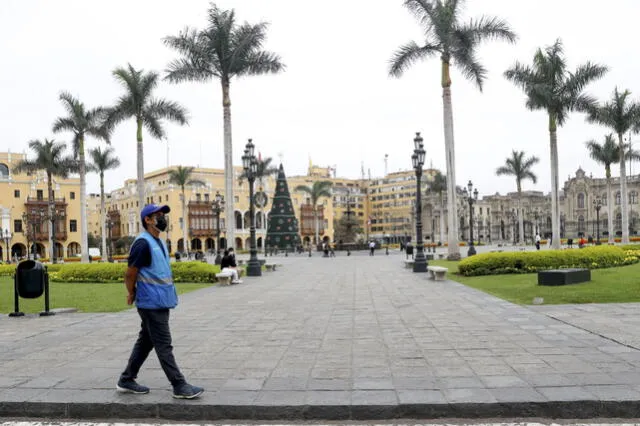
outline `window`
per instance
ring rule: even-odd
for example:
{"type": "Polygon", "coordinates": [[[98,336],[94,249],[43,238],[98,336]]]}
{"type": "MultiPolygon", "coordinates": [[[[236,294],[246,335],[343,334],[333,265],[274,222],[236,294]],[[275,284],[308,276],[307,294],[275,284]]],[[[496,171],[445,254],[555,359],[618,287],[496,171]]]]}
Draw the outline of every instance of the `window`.
{"type": "Polygon", "coordinates": [[[70,194],[70,199],[73,200],[75,199],[75,192],[71,191],[70,194]]]}
{"type": "Polygon", "coordinates": [[[234,201],[235,203],[239,203],[239,196],[234,196],[234,201]]]}
{"type": "Polygon", "coordinates": [[[615,198],[615,203],[616,205],[620,205],[621,203],[621,196],[620,192],[617,192],[615,198]]]}
{"type": "Polygon", "coordinates": [[[36,194],[37,198],[37,200],[43,200],[43,190],[37,190],[36,194]]]}
{"type": "Polygon", "coordinates": [[[607,194],[603,194],[601,197],[602,204],[603,206],[607,206],[608,195],[607,194]]]}
{"type": "Polygon", "coordinates": [[[479,207],[479,214],[482,215],[482,207],[479,207]]]}
{"type": "Polygon", "coordinates": [[[5,179],[9,177],[9,170],[8,166],[4,164],[0,164],[0,178],[5,179]]]}
{"type": "Polygon", "coordinates": [[[23,232],[22,225],[22,220],[18,219],[15,219],[14,222],[14,233],[19,233],[23,232]]]}
{"type": "Polygon", "coordinates": [[[197,202],[201,202],[201,194],[197,193],[196,196],[196,200],[197,202]]]}
{"type": "Polygon", "coordinates": [[[209,202],[210,200],[210,193],[209,195],[208,193],[204,195],[204,198],[205,202],[209,202]]]}
{"type": "Polygon", "coordinates": [[[77,220],[70,220],[69,229],[70,227],[70,232],[77,232],[77,220]]]}
{"type": "Polygon", "coordinates": [[[583,209],[584,207],[585,201],[585,197],[583,193],[579,193],[581,194],[578,194],[577,199],[578,208],[583,209]]]}
{"type": "Polygon", "coordinates": [[[578,232],[584,232],[585,228],[585,221],[584,216],[580,215],[578,218],[578,232]]]}
{"type": "Polygon", "coordinates": [[[636,191],[632,191],[630,194],[629,199],[630,204],[637,204],[638,193],[636,191]]]}
{"type": "Polygon", "coordinates": [[[14,190],[14,198],[20,198],[20,190],[14,190]]]}
{"type": "Polygon", "coordinates": [[[168,202],[169,198],[167,194],[165,197],[165,201],[168,202]]]}
{"type": "MultiPolygon", "coordinates": [[[[619,213],[616,215],[615,228],[620,229],[622,228],[621,219],[622,219],[621,214],[622,213],[619,213]]],[[[619,194],[620,193],[616,194],[619,195],[619,194]]]]}

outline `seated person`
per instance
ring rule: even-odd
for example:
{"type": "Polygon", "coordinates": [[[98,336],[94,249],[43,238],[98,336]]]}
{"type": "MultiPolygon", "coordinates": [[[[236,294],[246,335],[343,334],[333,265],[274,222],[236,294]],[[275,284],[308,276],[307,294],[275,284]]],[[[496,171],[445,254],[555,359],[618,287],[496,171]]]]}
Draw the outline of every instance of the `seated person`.
{"type": "Polygon", "coordinates": [[[221,261],[221,271],[223,272],[228,271],[232,273],[232,283],[237,284],[243,282],[239,280],[239,275],[237,269],[237,265],[233,248],[230,248],[224,251],[224,255],[221,261]]]}

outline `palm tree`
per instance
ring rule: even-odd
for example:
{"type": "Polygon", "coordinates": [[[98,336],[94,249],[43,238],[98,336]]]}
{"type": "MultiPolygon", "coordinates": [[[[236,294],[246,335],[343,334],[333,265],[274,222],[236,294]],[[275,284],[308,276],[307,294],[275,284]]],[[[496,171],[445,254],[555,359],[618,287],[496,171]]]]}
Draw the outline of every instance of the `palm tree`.
{"type": "MultiPolygon", "coordinates": [[[[174,83],[189,81],[205,82],[215,78],[220,80],[222,91],[224,151],[225,195],[226,201],[226,222],[230,224],[234,223],[234,213],[232,143],[230,84],[233,77],[238,77],[280,72],[285,68],[278,55],[261,49],[265,41],[268,24],[264,23],[252,24],[247,23],[237,24],[234,10],[221,10],[213,2],[208,10],[208,25],[202,30],[187,28],[175,36],[164,37],[165,45],[177,51],[182,56],[168,64],[166,79],[174,83]]],[[[227,237],[229,241],[234,241],[234,227],[228,226],[227,237]]]]}
{"type": "Polygon", "coordinates": [[[104,175],[105,171],[115,169],[120,166],[120,160],[115,156],[113,148],[108,147],[103,151],[100,147],[97,147],[89,150],[89,152],[92,162],[88,167],[90,171],[99,173],[100,179],[100,197],[101,205],[100,209],[101,215],[101,255],[103,260],[107,258],[106,231],[106,214],[105,203],[104,180],[104,175]]]}
{"type": "Polygon", "coordinates": [[[560,248],[559,181],[558,171],[557,128],[565,123],[570,112],[577,111],[584,112],[592,109],[595,104],[595,100],[584,92],[585,87],[590,83],[602,77],[607,71],[607,67],[589,62],[578,66],[574,73],[568,71],[561,40],[557,39],[553,45],[546,47],[544,51],[539,48],[535,54],[532,67],[518,63],[504,73],[505,77],[523,90],[527,96],[526,107],[531,110],[545,110],[548,115],[548,125],[550,140],[552,215],[552,246],[555,250],[560,248]]]}
{"type": "Polygon", "coordinates": [[[424,27],[425,40],[422,46],[412,41],[400,47],[391,59],[389,72],[391,76],[398,77],[416,61],[438,55],[441,60],[441,84],[443,93],[444,135],[447,167],[448,233],[448,259],[459,259],[458,236],[458,226],[456,216],[456,190],[454,141],[450,67],[453,61],[465,77],[474,81],[481,91],[487,72],[477,57],[477,50],[482,41],[498,39],[514,42],[517,37],[506,22],[494,17],[482,17],[465,23],[461,21],[461,16],[464,0],[405,0],[404,4],[416,17],[424,27]]]}
{"type": "Polygon", "coordinates": [[[539,158],[535,156],[525,158],[525,152],[513,150],[511,156],[507,158],[504,165],[496,169],[496,175],[499,176],[506,175],[515,177],[518,196],[519,237],[520,241],[524,243],[524,214],[521,203],[522,189],[522,180],[530,179],[535,184],[537,181],[537,177],[532,170],[533,166],[539,162],[539,158]]]}
{"type": "Polygon", "coordinates": [[[102,125],[105,115],[105,109],[100,107],[92,109],[87,109],[84,104],[67,92],[60,93],[60,98],[68,115],[57,119],[54,123],[53,128],[53,132],[69,131],[74,134],[73,146],[74,156],[78,161],[78,167],[80,178],[80,193],[81,237],[82,255],[81,262],[89,262],[88,245],[88,233],[86,204],[86,171],[85,148],[85,139],[87,135],[103,140],[109,143],[109,130],[102,125]]]}
{"type": "Polygon", "coordinates": [[[293,191],[306,193],[309,197],[310,203],[313,207],[315,231],[315,245],[319,244],[319,232],[318,209],[318,203],[323,198],[330,198],[332,194],[331,192],[332,182],[328,181],[315,181],[311,186],[303,185],[298,185],[293,191]]]}
{"type": "Polygon", "coordinates": [[[127,68],[116,68],[112,73],[114,77],[124,88],[125,94],[119,98],[116,105],[107,111],[106,127],[112,130],[115,126],[129,118],[134,118],[137,126],[137,182],[138,200],[140,208],[145,205],[144,160],[143,139],[143,127],[153,138],[162,139],[167,136],[161,120],[165,119],[183,125],[188,123],[187,110],[177,103],[163,99],[154,98],[153,93],[158,84],[159,75],[155,72],[134,69],[132,65],[128,64],[127,68]]]}
{"type": "Polygon", "coordinates": [[[440,216],[439,221],[440,233],[439,238],[440,242],[444,242],[444,213],[445,209],[444,200],[444,194],[447,189],[446,176],[444,175],[438,170],[433,176],[433,178],[428,184],[427,191],[437,194],[439,197],[439,204],[440,216]]]}
{"type": "MultiPolygon", "coordinates": [[[[69,156],[65,156],[66,144],[52,140],[44,139],[44,142],[37,140],[30,141],[28,145],[35,154],[34,160],[24,159],[14,167],[14,173],[34,173],[40,170],[44,170],[47,176],[48,202],[48,217],[50,224],[48,231],[49,257],[51,261],[55,263],[55,249],[54,244],[56,215],[54,194],[53,189],[53,176],[67,178],[69,174],[76,171],[77,165],[75,161],[69,156]]],[[[35,246],[35,234],[33,237],[33,243],[35,246]]]]}
{"type": "Polygon", "coordinates": [[[587,119],[590,122],[600,124],[613,130],[618,137],[620,170],[622,217],[622,244],[629,243],[628,195],[627,190],[626,175],[625,156],[623,154],[629,150],[624,148],[625,144],[623,137],[625,133],[631,130],[637,132],[640,128],[640,103],[630,101],[629,97],[631,93],[627,90],[623,92],[619,92],[616,86],[611,100],[601,105],[597,105],[591,110],[587,119]]]}
{"type": "Polygon", "coordinates": [[[186,205],[186,199],[185,188],[187,185],[196,186],[206,186],[205,182],[199,179],[192,178],[194,167],[186,166],[188,167],[180,166],[176,166],[178,167],[169,171],[169,182],[179,186],[181,190],[182,214],[182,219],[183,247],[188,254],[189,252],[189,246],[187,238],[187,226],[186,205]]]}

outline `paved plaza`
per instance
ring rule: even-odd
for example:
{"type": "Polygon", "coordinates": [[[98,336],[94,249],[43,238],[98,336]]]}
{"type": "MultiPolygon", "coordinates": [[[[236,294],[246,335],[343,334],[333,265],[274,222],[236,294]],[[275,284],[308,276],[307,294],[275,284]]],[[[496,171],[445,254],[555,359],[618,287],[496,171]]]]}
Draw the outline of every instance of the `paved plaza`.
{"type": "Polygon", "coordinates": [[[127,360],[140,323],[134,310],[111,314],[63,314],[52,317],[0,318],[0,417],[22,416],[72,418],[158,418],[186,420],[245,419],[370,419],[456,417],[546,417],[555,418],[638,417],[640,406],[640,308],[637,304],[621,305],[552,306],[521,307],[451,281],[435,282],[402,267],[400,253],[372,257],[360,254],[330,258],[298,256],[272,258],[284,266],[259,278],[244,278],[243,284],[226,287],[214,286],[184,295],[178,308],[171,314],[176,357],[188,380],[207,389],[198,401],[176,401],[171,398],[170,386],[152,353],[138,380],[153,389],[149,395],[121,395],[115,392],[115,383],[127,360]]]}

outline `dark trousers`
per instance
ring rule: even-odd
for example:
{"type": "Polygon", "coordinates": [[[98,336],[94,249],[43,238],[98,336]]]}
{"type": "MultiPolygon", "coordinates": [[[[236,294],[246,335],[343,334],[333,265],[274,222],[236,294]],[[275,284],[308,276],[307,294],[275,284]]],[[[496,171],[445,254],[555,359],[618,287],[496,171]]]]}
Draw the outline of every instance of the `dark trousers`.
{"type": "Polygon", "coordinates": [[[370,248],[370,256],[373,256],[374,254],[375,249],[374,248],[370,248]]]}
{"type": "Polygon", "coordinates": [[[172,385],[176,386],[185,382],[185,378],[181,373],[176,363],[173,353],[172,339],[169,327],[169,309],[163,309],[155,310],[138,308],[138,312],[142,320],[140,333],[134,346],[127,366],[121,377],[122,380],[131,380],[136,378],[139,371],[152,349],[155,349],[162,368],[172,385]]]}

